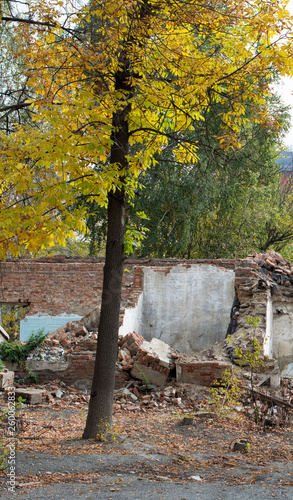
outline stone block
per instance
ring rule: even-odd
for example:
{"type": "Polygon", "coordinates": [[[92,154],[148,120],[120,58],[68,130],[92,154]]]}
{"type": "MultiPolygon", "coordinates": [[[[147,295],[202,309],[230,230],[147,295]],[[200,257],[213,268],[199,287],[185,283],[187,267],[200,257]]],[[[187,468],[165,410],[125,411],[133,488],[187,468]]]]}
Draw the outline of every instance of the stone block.
{"type": "Polygon", "coordinates": [[[232,449],[233,452],[237,452],[238,451],[242,453],[246,453],[249,451],[250,445],[249,443],[243,440],[242,440],[235,442],[232,449]]]}
{"type": "Polygon", "coordinates": [[[49,370],[53,372],[57,372],[64,371],[68,369],[70,365],[70,359],[68,355],[66,360],[55,361],[49,362],[51,361],[41,360],[31,360],[27,362],[28,367],[33,371],[39,372],[42,371],[49,370]]]}
{"type": "Polygon", "coordinates": [[[38,389],[37,389],[15,388],[15,394],[16,402],[20,396],[21,397],[25,400],[26,405],[27,404],[37,404],[42,403],[43,397],[45,397],[47,393],[44,390],[38,389]]]}
{"type": "Polygon", "coordinates": [[[90,390],[91,385],[91,381],[87,379],[79,379],[74,382],[74,386],[77,390],[82,391],[86,391],[90,390]]]}
{"type": "Polygon", "coordinates": [[[4,372],[1,372],[0,375],[0,390],[3,390],[9,387],[12,387],[14,383],[14,372],[12,371],[8,371],[4,372]]]}
{"type": "Polygon", "coordinates": [[[275,390],[279,388],[280,387],[281,379],[280,371],[278,370],[276,370],[271,374],[270,379],[270,387],[275,390]]]}
{"type": "Polygon", "coordinates": [[[159,386],[163,386],[166,382],[168,374],[161,372],[158,371],[154,369],[139,362],[135,362],[133,367],[131,371],[131,376],[135,378],[139,379],[143,381],[147,380],[150,383],[159,386]]]}

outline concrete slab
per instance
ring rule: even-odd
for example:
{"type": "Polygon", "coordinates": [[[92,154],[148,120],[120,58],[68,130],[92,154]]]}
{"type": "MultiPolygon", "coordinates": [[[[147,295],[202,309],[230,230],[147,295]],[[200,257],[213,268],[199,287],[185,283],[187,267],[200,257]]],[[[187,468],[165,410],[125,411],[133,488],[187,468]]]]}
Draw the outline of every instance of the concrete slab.
{"type": "Polygon", "coordinates": [[[154,338],[149,342],[146,341],[142,343],[141,348],[142,349],[148,352],[157,356],[158,356],[160,365],[168,368],[170,364],[170,358],[169,360],[171,353],[170,346],[164,342],[159,339],[154,338]]]}
{"type": "Polygon", "coordinates": [[[0,375],[0,390],[2,390],[13,386],[14,382],[14,372],[10,371],[6,371],[8,372],[1,372],[0,375]]]}
{"type": "Polygon", "coordinates": [[[145,377],[147,379],[149,383],[159,386],[163,386],[166,382],[167,378],[167,375],[158,371],[154,370],[148,366],[138,362],[135,362],[133,367],[131,371],[131,376],[138,379],[145,381],[145,377]]]}
{"type": "Polygon", "coordinates": [[[20,396],[24,399],[25,399],[25,403],[30,404],[37,404],[41,403],[46,394],[46,391],[40,389],[36,389],[16,388],[15,391],[15,397],[17,401],[20,396]]]}

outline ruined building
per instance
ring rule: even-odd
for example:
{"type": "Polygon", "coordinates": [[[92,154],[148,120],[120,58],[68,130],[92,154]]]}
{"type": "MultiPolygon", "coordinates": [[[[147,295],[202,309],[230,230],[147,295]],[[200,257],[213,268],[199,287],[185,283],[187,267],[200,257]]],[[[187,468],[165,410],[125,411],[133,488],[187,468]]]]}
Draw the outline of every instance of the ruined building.
{"type": "MultiPolygon", "coordinates": [[[[159,339],[170,345],[175,353],[196,353],[225,340],[228,332],[231,336],[228,355],[233,359],[237,346],[245,351],[248,337],[257,337],[265,359],[277,361],[281,370],[291,370],[293,363],[293,266],[277,253],[270,251],[266,255],[259,254],[242,259],[220,260],[200,260],[152,259],[126,260],[123,285],[120,324],[120,334],[124,336],[135,331],[146,340],[159,339]],[[257,326],[248,325],[247,317],[259,317],[257,326]]],[[[79,319],[87,315],[86,324],[88,328],[96,329],[98,320],[97,312],[101,297],[103,270],[103,260],[92,258],[71,258],[58,256],[36,259],[8,259],[0,264],[0,303],[27,306],[28,313],[21,326],[22,340],[31,331],[43,326],[49,331],[74,319],[79,319]]],[[[67,350],[61,364],[42,367],[48,376],[62,374],[71,383],[79,376],[91,380],[96,338],[86,338],[70,351],[67,338],[61,328],[60,344],[67,350]]],[[[216,371],[215,359],[211,360],[216,371]]]]}

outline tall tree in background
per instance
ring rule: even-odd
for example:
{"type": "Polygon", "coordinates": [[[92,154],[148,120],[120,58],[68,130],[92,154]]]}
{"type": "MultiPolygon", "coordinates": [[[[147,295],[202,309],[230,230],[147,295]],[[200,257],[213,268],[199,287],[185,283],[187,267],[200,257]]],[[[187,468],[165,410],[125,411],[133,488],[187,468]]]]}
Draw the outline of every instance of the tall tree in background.
{"type": "MultiPolygon", "coordinates": [[[[26,85],[27,79],[25,75],[25,70],[22,57],[13,57],[16,48],[15,33],[14,26],[9,26],[3,21],[0,26],[0,58],[1,62],[0,67],[0,129],[8,134],[15,129],[15,124],[19,124],[30,119],[31,115],[31,110],[27,99],[31,99],[31,89],[26,85]]],[[[12,13],[12,7],[14,3],[3,0],[0,6],[0,16],[9,17],[12,13]]]]}
{"type": "MultiPolygon", "coordinates": [[[[284,211],[289,218],[292,211],[288,211],[289,189],[280,188],[280,169],[276,161],[282,148],[282,136],[288,127],[289,119],[288,112],[275,96],[266,103],[267,112],[271,119],[266,124],[248,123],[242,125],[239,135],[241,146],[236,150],[222,149],[216,139],[216,131],[220,127],[222,107],[216,106],[205,117],[205,121],[198,123],[192,137],[197,140],[199,160],[196,165],[182,165],[175,162],[172,151],[172,141],[157,158],[158,162],[147,171],[141,182],[143,186],[139,191],[134,204],[133,218],[137,212],[144,211],[148,218],[144,223],[147,233],[138,252],[140,256],[191,258],[216,258],[236,256],[242,257],[256,250],[262,250],[266,240],[266,233],[269,221],[274,213],[275,231],[283,235],[285,226],[284,211]]],[[[250,116],[250,103],[244,103],[246,117],[250,116]]]]}
{"type": "MultiPolygon", "coordinates": [[[[290,179],[284,184],[276,158],[280,157],[283,146],[282,139],[289,126],[288,108],[284,107],[276,95],[267,100],[266,105],[268,119],[265,125],[251,122],[242,124],[239,134],[240,147],[235,150],[222,148],[216,138],[217,132],[220,126],[223,107],[215,104],[205,113],[204,120],[197,123],[192,134],[193,140],[197,142],[199,161],[195,164],[188,165],[176,161],[173,154],[175,140],[169,140],[168,144],[156,158],[157,162],[139,177],[141,184],[137,189],[133,206],[128,209],[128,225],[146,235],[135,252],[138,257],[219,258],[242,257],[255,251],[263,251],[271,245],[278,251],[292,239],[292,188],[290,179]],[[141,220],[140,213],[146,214],[146,220],[141,220]]],[[[95,202],[89,202],[87,222],[90,240],[89,253],[94,256],[103,249],[106,230],[106,211],[95,202]]],[[[250,103],[244,103],[246,117],[250,116],[250,103]]]]}
{"type": "Polygon", "coordinates": [[[224,150],[236,150],[241,147],[239,132],[243,123],[249,121],[265,125],[268,119],[265,99],[271,92],[268,75],[277,72],[288,75],[291,71],[291,43],[285,37],[291,29],[291,21],[285,9],[286,2],[241,1],[217,0],[211,3],[186,2],[179,0],[91,0],[89,4],[74,11],[71,3],[64,1],[29,0],[27,16],[3,15],[2,21],[15,24],[16,57],[21,57],[26,67],[26,83],[32,90],[31,108],[34,112],[34,126],[19,126],[15,133],[1,134],[1,231],[0,244],[3,252],[19,253],[20,244],[32,249],[64,239],[64,234],[82,226],[86,211],[80,200],[95,201],[102,206],[107,206],[107,237],[102,300],[95,370],[84,438],[89,438],[105,432],[111,426],[121,287],[123,270],[124,244],[127,200],[133,196],[139,174],[156,162],[156,156],[174,140],[172,154],[176,162],[190,167],[198,162],[197,145],[192,133],[214,103],[223,106],[220,125],[215,138],[224,150]],[[250,102],[251,116],[246,117],[243,101],[250,102]]]}

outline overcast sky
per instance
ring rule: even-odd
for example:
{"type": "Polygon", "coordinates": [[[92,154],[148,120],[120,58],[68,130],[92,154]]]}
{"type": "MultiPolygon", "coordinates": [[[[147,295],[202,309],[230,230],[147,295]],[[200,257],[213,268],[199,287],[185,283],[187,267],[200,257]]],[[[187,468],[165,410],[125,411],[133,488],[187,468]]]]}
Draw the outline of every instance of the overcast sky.
{"type": "MultiPolygon", "coordinates": [[[[285,144],[293,151],[293,78],[283,78],[283,82],[282,85],[278,86],[277,89],[278,94],[281,95],[284,104],[291,106],[291,128],[285,139],[285,144]]],[[[287,7],[293,16],[293,0],[289,0],[287,7]]]]}
{"type": "Polygon", "coordinates": [[[283,81],[282,85],[278,86],[276,90],[278,94],[282,97],[282,101],[287,105],[291,105],[291,128],[289,132],[286,136],[285,138],[285,142],[286,146],[290,147],[291,150],[293,150],[293,79],[285,78],[283,81]]]}

